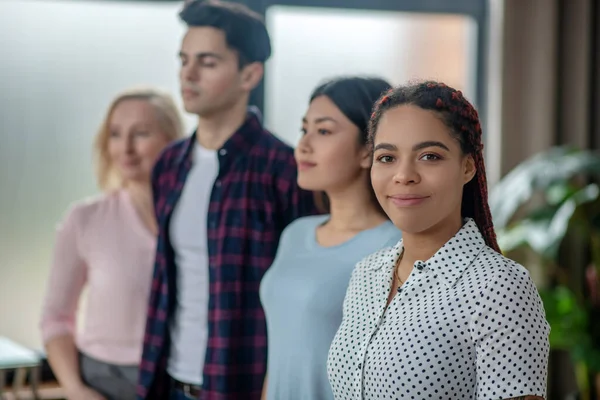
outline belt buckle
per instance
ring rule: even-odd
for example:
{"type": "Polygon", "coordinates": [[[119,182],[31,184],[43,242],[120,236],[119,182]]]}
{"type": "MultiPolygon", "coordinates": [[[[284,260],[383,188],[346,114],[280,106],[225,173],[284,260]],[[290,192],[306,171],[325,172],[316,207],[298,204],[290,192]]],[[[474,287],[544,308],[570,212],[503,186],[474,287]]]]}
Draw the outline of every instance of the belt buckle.
{"type": "Polygon", "coordinates": [[[188,384],[184,384],[183,387],[184,395],[189,398],[191,399],[195,399],[195,398],[192,393],[192,385],[188,384]]]}

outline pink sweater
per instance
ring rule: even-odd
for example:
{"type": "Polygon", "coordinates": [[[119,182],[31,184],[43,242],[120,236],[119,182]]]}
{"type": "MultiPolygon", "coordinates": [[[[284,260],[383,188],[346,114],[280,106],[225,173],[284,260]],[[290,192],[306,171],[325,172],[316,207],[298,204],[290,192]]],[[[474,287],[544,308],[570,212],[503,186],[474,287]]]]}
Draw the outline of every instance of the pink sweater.
{"type": "Polygon", "coordinates": [[[136,365],[140,362],[155,251],[156,239],[141,221],[126,191],[122,190],[74,205],[57,231],[54,259],[51,267],[46,298],[42,309],[41,328],[44,343],[54,337],[70,333],[75,335],[78,347],[82,352],[94,358],[110,363],[125,365],[136,365]],[[83,287],[87,286],[87,304],[83,329],[75,334],[77,307],[83,287]]]}

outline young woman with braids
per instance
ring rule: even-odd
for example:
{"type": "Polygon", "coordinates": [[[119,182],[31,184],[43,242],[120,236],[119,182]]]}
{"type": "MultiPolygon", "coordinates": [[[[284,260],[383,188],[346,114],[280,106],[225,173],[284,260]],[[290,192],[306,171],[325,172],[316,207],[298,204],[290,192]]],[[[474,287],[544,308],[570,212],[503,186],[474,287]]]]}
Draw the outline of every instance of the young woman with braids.
{"type": "Polygon", "coordinates": [[[477,112],[460,92],[441,83],[426,82],[392,89],[377,101],[370,121],[369,132],[373,147],[372,183],[379,202],[390,218],[403,233],[403,239],[392,249],[385,249],[366,258],[355,267],[345,299],[342,323],[330,348],[328,363],[329,378],[336,399],[543,399],[546,391],[549,328],[539,295],[526,269],[501,255],[496,240],[487,200],[487,186],[482,152],[481,129],[477,112]]]}

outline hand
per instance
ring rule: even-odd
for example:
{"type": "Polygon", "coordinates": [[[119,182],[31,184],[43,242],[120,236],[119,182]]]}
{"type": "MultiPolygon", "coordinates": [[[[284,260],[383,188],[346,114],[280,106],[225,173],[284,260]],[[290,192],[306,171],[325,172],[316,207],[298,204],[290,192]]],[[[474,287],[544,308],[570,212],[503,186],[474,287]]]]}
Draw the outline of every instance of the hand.
{"type": "Polygon", "coordinates": [[[108,400],[99,393],[89,387],[83,385],[66,391],[66,398],[69,400],[108,400]]]}

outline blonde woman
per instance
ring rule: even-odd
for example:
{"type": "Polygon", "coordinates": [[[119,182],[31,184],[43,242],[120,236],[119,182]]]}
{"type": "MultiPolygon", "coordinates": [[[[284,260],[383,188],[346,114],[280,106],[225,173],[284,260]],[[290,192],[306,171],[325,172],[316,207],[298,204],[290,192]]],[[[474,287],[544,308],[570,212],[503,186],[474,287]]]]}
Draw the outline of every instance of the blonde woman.
{"type": "Polygon", "coordinates": [[[95,147],[98,183],[104,193],[99,197],[75,204],[68,212],[57,232],[55,249],[41,321],[41,331],[50,364],[54,373],[66,392],[67,400],[117,400],[134,399],[138,365],[140,361],[146,317],[147,299],[150,290],[157,229],[152,205],[151,172],[156,159],[165,146],[182,135],[182,123],[176,107],[169,96],[151,89],[138,89],[122,93],[112,103],[96,138],[95,147]],[[88,291],[85,323],[81,331],[76,331],[76,311],[83,287],[88,291]]]}

